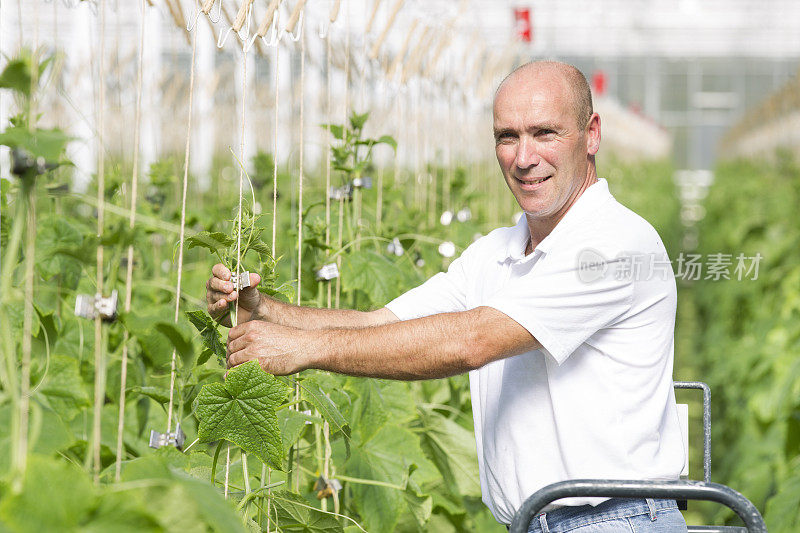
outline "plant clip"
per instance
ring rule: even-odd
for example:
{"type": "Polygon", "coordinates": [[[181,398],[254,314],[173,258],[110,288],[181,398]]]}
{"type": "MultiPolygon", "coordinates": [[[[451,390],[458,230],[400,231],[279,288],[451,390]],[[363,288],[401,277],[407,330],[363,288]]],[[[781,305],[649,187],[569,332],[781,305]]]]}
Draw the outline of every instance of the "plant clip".
{"type": "Polygon", "coordinates": [[[40,156],[36,157],[28,151],[22,148],[15,148],[11,150],[12,166],[11,172],[21,179],[24,178],[43,174],[48,170],[55,168],[56,165],[49,164],[44,157],[40,156]]]}
{"type": "Polygon", "coordinates": [[[334,187],[330,187],[329,192],[329,198],[333,200],[338,200],[343,201],[352,199],[352,194],[353,190],[352,185],[348,184],[338,188],[334,187]]]}
{"type": "Polygon", "coordinates": [[[233,284],[234,290],[238,290],[250,287],[250,272],[248,271],[239,272],[238,279],[235,275],[231,277],[231,283],[233,284]]]}
{"type": "Polygon", "coordinates": [[[472,217],[471,211],[469,207],[464,207],[456,213],[456,219],[460,222],[465,222],[469,221],[472,217]]]}
{"type": "Polygon", "coordinates": [[[402,244],[399,239],[400,238],[395,237],[387,246],[387,253],[395,255],[399,257],[403,255],[405,250],[402,244]]]}
{"type": "Polygon", "coordinates": [[[166,446],[174,446],[178,449],[181,450],[185,441],[186,436],[181,428],[180,423],[178,423],[174,432],[162,433],[152,430],[150,434],[149,447],[156,449],[166,446]]]}
{"type": "Polygon", "coordinates": [[[360,178],[356,178],[352,180],[351,184],[353,188],[359,188],[372,189],[372,177],[362,177],[360,178]]]}
{"type": "Polygon", "coordinates": [[[116,319],[117,315],[118,292],[114,289],[109,297],[105,298],[99,293],[93,296],[84,294],[79,294],[76,299],[75,310],[75,315],[82,318],[93,320],[99,316],[103,321],[112,322],[116,319]]]}
{"type": "Polygon", "coordinates": [[[442,213],[442,214],[440,218],[440,223],[445,226],[446,226],[450,225],[453,219],[453,215],[452,211],[448,210],[447,210],[442,213]]]}
{"type": "Polygon", "coordinates": [[[341,483],[336,479],[327,480],[324,476],[320,475],[315,482],[314,489],[316,492],[316,497],[320,500],[331,497],[340,490],[342,489],[341,483]]]}
{"type": "Polygon", "coordinates": [[[438,250],[439,254],[446,258],[450,258],[454,256],[456,252],[456,248],[454,243],[450,241],[444,241],[439,245],[438,250]]]}
{"type": "Polygon", "coordinates": [[[336,263],[330,263],[323,266],[315,272],[317,281],[330,281],[339,277],[339,271],[338,267],[336,263]]]}

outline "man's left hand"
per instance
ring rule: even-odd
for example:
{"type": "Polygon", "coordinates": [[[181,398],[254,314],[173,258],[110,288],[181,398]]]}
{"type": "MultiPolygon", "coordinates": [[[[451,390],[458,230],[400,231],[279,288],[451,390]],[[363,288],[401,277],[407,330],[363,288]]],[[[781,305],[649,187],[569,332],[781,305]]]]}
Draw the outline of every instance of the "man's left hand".
{"type": "Polygon", "coordinates": [[[286,375],[296,373],[309,367],[304,362],[312,349],[308,331],[279,325],[260,320],[255,320],[242,323],[233,328],[229,332],[227,346],[227,360],[229,368],[242,364],[253,359],[257,359],[262,368],[267,372],[277,375],[286,375]]]}

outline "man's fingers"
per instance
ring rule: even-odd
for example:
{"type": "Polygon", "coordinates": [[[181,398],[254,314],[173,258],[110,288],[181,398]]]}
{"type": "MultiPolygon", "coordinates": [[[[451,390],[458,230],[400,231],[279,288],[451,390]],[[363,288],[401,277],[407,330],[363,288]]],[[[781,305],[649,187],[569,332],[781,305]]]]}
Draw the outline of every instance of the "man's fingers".
{"type": "Polygon", "coordinates": [[[248,337],[244,335],[234,339],[229,339],[227,346],[227,350],[229,354],[234,354],[242,350],[246,349],[248,342],[248,337]]]}
{"type": "Polygon", "coordinates": [[[250,286],[254,288],[260,283],[261,279],[260,275],[256,273],[250,273],[250,286]]]}
{"type": "Polygon", "coordinates": [[[246,354],[246,351],[239,351],[228,356],[228,367],[231,368],[249,361],[252,358],[246,354]]]}
{"type": "Polygon", "coordinates": [[[238,325],[229,330],[228,335],[228,343],[230,346],[230,342],[240,337],[249,331],[249,329],[254,323],[249,321],[238,325]]]}
{"type": "Polygon", "coordinates": [[[212,268],[212,274],[216,277],[226,281],[229,281],[231,278],[231,272],[227,267],[220,263],[217,263],[212,268]]]}
{"type": "Polygon", "coordinates": [[[232,281],[227,281],[216,276],[213,276],[208,280],[207,285],[207,289],[210,291],[214,291],[224,293],[230,293],[235,290],[232,281]]]}

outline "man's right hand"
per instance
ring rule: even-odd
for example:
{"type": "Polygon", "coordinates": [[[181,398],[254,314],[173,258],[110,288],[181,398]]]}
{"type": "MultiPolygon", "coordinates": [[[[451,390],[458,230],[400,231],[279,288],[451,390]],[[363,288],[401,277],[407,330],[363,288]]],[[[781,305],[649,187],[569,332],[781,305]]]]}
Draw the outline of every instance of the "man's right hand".
{"type": "Polygon", "coordinates": [[[238,295],[238,311],[237,320],[240,324],[251,319],[252,314],[258,307],[262,297],[256,287],[261,280],[259,274],[250,273],[250,287],[242,289],[240,293],[235,290],[231,281],[232,273],[227,267],[221,264],[216,264],[212,269],[212,275],[206,284],[207,292],[206,296],[208,313],[218,322],[228,327],[232,326],[229,304],[236,301],[238,295]]]}

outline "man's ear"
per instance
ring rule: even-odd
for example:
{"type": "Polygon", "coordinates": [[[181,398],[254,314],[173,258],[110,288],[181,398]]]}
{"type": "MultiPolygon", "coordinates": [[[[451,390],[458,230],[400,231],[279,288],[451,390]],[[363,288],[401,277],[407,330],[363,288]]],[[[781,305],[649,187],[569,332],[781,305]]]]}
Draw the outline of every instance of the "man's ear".
{"type": "Polygon", "coordinates": [[[589,121],[587,128],[587,154],[593,156],[599,151],[601,136],[601,123],[599,115],[597,113],[593,113],[589,121]]]}

